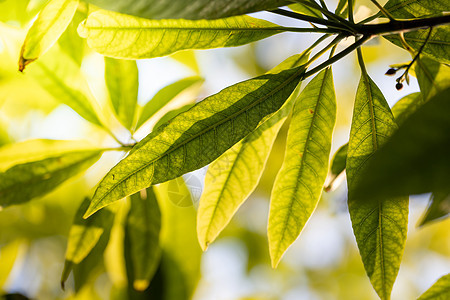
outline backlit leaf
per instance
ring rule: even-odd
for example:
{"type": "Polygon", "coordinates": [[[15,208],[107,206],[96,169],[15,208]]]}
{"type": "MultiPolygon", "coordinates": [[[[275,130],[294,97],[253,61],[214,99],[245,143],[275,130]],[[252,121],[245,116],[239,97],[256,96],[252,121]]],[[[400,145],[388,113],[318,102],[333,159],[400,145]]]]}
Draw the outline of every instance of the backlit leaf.
{"type": "Polygon", "coordinates": [[[332,159],[331,167],[330,169],[331,173],[331,177],[326,187],[325,186],[325,191],[329,191],[333,189],[333,184],[334,186],[335,181],[340,174],[345,171],[346,167],[347,154],[348,148],[348,143],[346,143],[337,150],[332,159]]]}
{"type": "Polygon", "coordinates": [[[90,199],[86,198],[79,207],[75,215],[74,220],[69,233],[64,268],[61,279],[61,284],[64,288],[64,284],[74,266],[78,264],[85,259],[96,245],[105,231],[111,227],[114,219],[114,214],[108,210],[103,210],[92,218],[85,220],[82,217],[89,205],[90,199]]]}
{"type": "Polygon", "coordinates": [[[448,191],[448,178],[450,178],[450,158],[448,151],[450,144],[450,104],[448,96],[450,92],[450,87],[433,97],[414,112],[400,127],[386,144],[374,156],[369,163],[364,176],[360,182],[357,191],[360,195],[366,193],[372,197],[391,196],[399,196],[431,192],[448,191]]]}
{"type": "Polygon", "coordinates": [[[130,251],[131,263],[132,276],[134,289],[141,291],[145,290],[148,286],[159,264],[161,253],[161,249],[159,243],[159,239],[161,224],[161,215],[154,191],[152,187],[145,190],[145,196],[142,191],[130,196],[131,207],[126,220],[125,231],[125,251],[130,251]]]}
{"type": "MultiPolygon", "coordinates": [[[[423,49],[422,53],[435,60],[441,63],[450,64],[450,44],[449,40],[450,32],[450,25],[445,25],[443,26],[432,28],[432,32],[425,47],[423,49]]],[[[404,33],[404,38],[408,45],[416,51],[424,44],[428,35],[429,29],[420,30],[409,32],[404,33]]],[[[388,35],[382,36],[399,47],[403,47],[400,39],[397,33],[396,35],[388,35]]]]}
{"type": "Polygon", "coordinates": [[[79,26],[79,34],[86,39],[89,47],[104,55],[119,58],[138,59],[164,56],[180,50],[191,49],[207,49],[238,46],[266,38],[275,34],[286,31],[286,29],[267,21],[245,16],[241,16],[215,20],[198,20],[194,21],[181,19],[150,20],[103,10],[98,10],[88,16],[87,20],[79,26]]]}
{"type": "MultiPolygon", "coordinates": [[[[354,233],[366,272],[375,290],[381,299],[390,299],[391,290],[398,272],[406,238],[408,211],[408,197],[394,198],[388,198],[378,197],[371,201],[366,200],[371,192],[366,190],[362,193],[356,194],[355,189],[358,182],[363,179],[361,170],[365,167],[369,159],[397,128],[394,118],[386,101],[380,90],[364,71],[357,91],[349,142],[347,159],[348,205],[354,233]]],[[[372,190],[381,187],[371,181],[372,190]]]]}
{"type": "Polygon", "coordinates": [[[105,78],[109,93],[110,98],[114,111],[118,117],[119,121],[128,129],[132,128],[134,120],[138,94],[138,69],[135,61],[125,60],[119,60],[105,57],[105,78]]]}
{"type": "Polygon", "coordinates": [[[4,207],[16,204],[20,204],[28,201],[36,197],[41,196],[51,191],[66,180],[87,169],[99,159],[103,150],[86,150],[80,151],[67,152],[61,155],[49,157],[42,160],[15,165],[4,172],[0,174],[0,206],[4,207]]]}
{"type": "Polygon", "coordinates": [[[275,8],[289,4],[292,1],[282,0],[260,0],[256,1],[252,0],[192,0],[188,2],[184,0],[118,0],[114,1],[104,0],[87,0],[89,2],[105,9],[111,10],[127,14],[134,15],[150,19],[176,19],[180,18],[187,19],[214,19],[260,11],[275,8]]]}
{"type": "Polygon", "coordinates": [[[276,177],[271,197],[268,230],[269,249],[273,268],[277,266],[283,254],[299,235],[304,226],[317,205],[328,170],[328,163],[331,146],[331,139],[336,117],[336,103],[331,68],[327,68],[319,73],[305,88],[299,97],[294,107],[292,119],[288,134],[285,158],[282,166],[276,177]]]}
{"type": "Polygon", "coordinates": [[[188,110],[194,106],[196,104],[188,104],[179,108],[172,110],[168,112],[162,117],[158,120],[158,121],[154,126],[155,129],[163,125],[167,124],[167,122],[175,117],[181,113],[182,113],[188,110]]]}
{"type": "Polygon", "coordinates": [[[137,123],[136,130],[141,126],[157,112],[178,95],[185,90],[195,84],[203,81],[202,77],[195,76],[191,76],[193,77],[188,77],[168,85],[157,92],[152,99],[149,100],[143,108],[137,123]]]}
{"type": "Polygon", "coordinates": [[[416,17],[422,17],[435,15],[442,14],[443,11],[450,11],[450,2],[447,0],[411,0],[407,1],[399,0],[389,0],[384,7],[386,9],[396,18],[403,19],[408,19],[416,17]]]}
{"type": "Polygon", "coordinates": [[[51,0],[41,11],[33,24],[29,30],[23,44],[19,61],[19,70],[23,71],[26,65],[42,56],[60,37],[70,23],[77,9],[80,0],[51,0]]]}
{"type": "Polygon", "coordinates": [[[432,194],[430,198],[428,207],[424,215],[418,225],[418,226],[422,226],[438,219],[448,216],[450,213],[450,194],[446,192],[438,192],[432,194]]]}
{"type": "Polygon", "coordinates": [[[212,96],[198,103],[188,111],[179,115],[150,134],[134,147],[133,151],[110,171],[101,182],[96,191],[86,217],[103,207],[111,203],[151,185],[169,180],[202,167],[210,163],[256,128],[264,117],[277,111],[285,102],[299,82],[304,71],[301,66],[274,74],[266,74],[231,86],[212,96]]]}
{"type": "Polygon", "coordinates": [[[419,91],[405,96],[399,100],[394,105],[391,110],[395,118],[397,124],[400,125],[415,111],[424,103],[422,95],[419,91]]]}
{"type": "Polygon", "coordinates": [[[82,38],[78,34],[77,29],[79,24],[87,18],[87,8],[84,10],[78,9],[73,17],[72,21],[68,26],[66,30],[61,36],[58,41],[58,43],[64,52],[65,52],[80,66],[82,62],[85,52],[85,44],[82,38]]]}
{"type": "Polygon", "coordinates": [[[298,13],[315,17],[319,18],[323,18],[322,14],[319,10],[312,8],[309,6],[298,3],[293,4],[289,5],[289,8],[293,11],[298,13]]]}
{"type": "MultiPolygon", "coordinates": [[[[200,203],[197,216],[197,232],[200,244],[204,251],[208,247],[225,227],[242,204],[255,189],[263,172],[273,144],[281,127],[289,114],[296,98],[294,92],[281,109],[274,114],[254,131],[223,154],[209,166],[205,179],[205,188],[200,199],[200,203]]],[[[279,67],[289,68],[306,63],[310,53],[295,55],[284,61],[279,67]]]]}
{"type": "Polygon", "coordinates": [[[437,62],[433,60],[426,57],[417,59],[415,66],[415,71],[422,95],[425,101],[426,101],[439,92],[450,86],[450,67],[446,65],[437,62]]]}
{"type": "Polygon", "coordinates": [[[449,298],[450,296],[450,274],[448,274],[443,276],[439,279],[424,293],[416,300],[445,300],[449,298]]]}

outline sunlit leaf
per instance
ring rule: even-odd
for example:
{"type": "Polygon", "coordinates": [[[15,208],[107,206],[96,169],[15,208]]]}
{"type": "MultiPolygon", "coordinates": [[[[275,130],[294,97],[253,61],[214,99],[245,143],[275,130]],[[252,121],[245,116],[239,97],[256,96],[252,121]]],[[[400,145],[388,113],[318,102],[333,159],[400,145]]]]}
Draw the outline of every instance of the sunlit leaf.
{"type": "Polygon", "coordinates": [[[417,59],[415,66],[415,71],[422,95],[425,101],[429,99],[439,92],[450,86],[450,67],[446,65],[442,64],[435,61],[426,57],[417,59]]]}
{"type": "Polygon", "coordinates": [[[328,169],[328,163],[331,146],[331,139],[336,117],[336,102],[331,68],[327,68],[319,73],[305,88],[299,97],[294,107],[292,119],[288,134],[285,158],[282,166],[276,177],[271,197],[268,230],[269,249],[273,268],[277,266],[282,256],[287,249],[297,238],[316,206],[320,197],[328,169]]]}
{"type": "Polygon", "coordinates": [[[49,53],[32,65],[27,69],[26,76],[30,76],[42,87],[59,102],[69,106],[82,117],[96,125],[101,124],[93,105],[96,102],[91,102],[94,98],[91,93],[85,78],[81,73],[79,66],[65,53],[52,48],[49,53]]]}
{"type": "Polygon", "coordinates": [[[200,68],[198,64],[197,59],[193,50],[186,50],[184,51],[180,51],[173,54],[170,57],[175,60],[190,68],[192,70],[197,74],[200,74],[200,68]]]}
{"type": "Polygon", "coordinates": [[[70,23],[77,9],[80,0],[51,0],[41,11],[33,24],[29,30],[22,47],[19,63],[19,70],[23,71],[26,65],[42,56],[60,37],[70,23]]]}
{"type": "Polygon", "coordinates": [[[438,219],[446,217],[450,214],[450,193],[442,192],[438,192],[432,194],[430,198],[428,207],[424,215],[418,225],[418,226],[422,226],[427,224],[438,219]]]}
{"type": "Polygon", "coordinates": [[[108,210],[103,210],[92,218],[85,220],[82,217],[89,205],[90,199],[86,198],[81,204],[76,213],[69,234],[65,259],[65,264],[61,279],[61,284],[63,288],[65,283],[74,266],[78,264],[86,258],[99,241],[104,232],[109,230],[112,225],[114,218],[114,214],[108,210]]]}
{"type": "Polygon", "coordinates": [[[107,85],[112,106],[120,122],[128,129],[132,128],[134,120],[138,94],[138,69],[135,61],[125,60],[119,60],[105,57],[105,75],[106,85],[107,85]]]}
{"type": "Polygon", "coordinates": [[[293,4],[289,5],[289,8],[293,10],[292,11],[302,14],[311,16],[319,18],[323,18],[322,14],[319,10],[312,8],[309,6],[298,3],[293,4]]]}
{"type": "Polygon", "coordinates": [[[450,296],[450,274],[448,274],[443,276],[439,279],[424,293],[416,300],[445,300],[449,298],[450,296]]]}
{"type": "Polygon", "coordinates": [[[445,11],[450,11],[450,2],[446,0],[412,0],[408,1],[398,0],[390,0],[385,4],[384,8],[388,10],[395,18],[404,19],[408,19],[416,17],[420,17],[436,15],[441,14],[445,11]]]}
{"type": "Polygon", "coordinates": [[[4,172],[0,174],[0,206],[6,207],[11,205],[24,203],[36,197],[41,196],[51,191],[66,180],[87,169],[99,159],[103,150],[86,150],[84,151],[76,151],[68,152],[58,156],[54,156],[37,161],[29,162],[13,166],[4,172]]]}
{"type": "Polygon", "coordinates": [[[395,118],[397,124],[400,125],[415,111],[424,103],[422,95],[419,91],[405,96],[399,100],[394,105],[391,110],[395,118]]]}
{"type": "Polygon", "coordinates": [[[289,4],[292,1],[280,0],[261,0],[257,1],[251,0],[192,0],[188,2],[184,0],[118,0],[114,1],[104,0],[88,0],[87,2],[97,5],[103,8],[127,14],[134,15],[150,19],[176,19],[180,18],[187,19],[214,19],[260,11],[275,8],[289,4]]]}
{"type": "Polygon", "coordinates": [[[357,192],[361,195],[366,193],[372,197],[389,196],[398,196],[431,192],[448,191],[450,174],[450,157],[448,153],[450,142],[450,103],[448,96],[450,92],[450,87],[433,97],[414,112],[400,127],[388,142],[376,153],[367,166],[366,171],[361,179],[357,192]]]}
{"type": "Polygon", "coordinates": [[[179,108],[172,110],[168,112],[162,117],[158,120],[158,121],[154,126],[155,129],[163,125],[168,124],[167,122],[175,117],[181,113],[185,112],[186,111],[193,107],[196,104],[188,104],[179,108]]]}
{"type": "MultiPolygon", "coordinates": [[[[386,101],[380,90],[364,71],[357,91],[351,128],[346,169],[348,181],[348,205],[354,233],[366,272],[375,290],[381,299],[389,299],[394,282],[398,273],[407,233],[408,203],[408,197],[394,198],[375,197],[372,201],[366,200],[371,192],[366,190],[362,193],[355,193],[356,184],[364,177],[361,170],[365,167],[369,159],[392,134],[397,128],[394,118],[386,101]]],[[[372,189],[377,189],[381,187],[371,181],[372,189]]]]}
{"type": "Polygon", "coordinates": [[[79,34],[86,39],[89,47],[104,55],[119,58],[138,59],[164,56],[180,50],[191,49],[207,49],[238,46],[266,38],[275,34],[286,31],[286,29],[267,21],[246,16],[241,16],[215,20],[198,20],[194,21],[181,19],[173,20],[155,20],[145,19],[103,10],[99,10],[89,15],[86,21],[79,26],[79,34]]]}
{"type": "MultiPolygon", "coordinates": [[[[277,134],[291,110],[295,100],[295,91],[279,111],[274,114],[254,131],[223,154],[209,166],[205,180],[205,188],[200,199],[200,203],[197,216],[197,233],[201,247],[204,251],[215,239],[231,219],[237,210],[253,191],[257,185],[264,169],[277,134]]],[[[310,53],[303,53],[290,57],[277,67],[284,68],[294,67],[306,63],[310,53]]],[[[276,72],[276,68],[270,72],[276,72]]]]}
{"type": "Polygon", "coordinates": [[[152,99],[149,100],[143,108],[137,123],[136,129],[143,125],[146,121],[183,91],[197,83],[204,81],[201,77],[195,76],[191,76],[193,77],[188,77],[168,85],[157,92],[152,99]]]}
{"type": "Polygon", "coordinates": [[[101,182],[96,191],[86,217],[103,207],[111,203],[151,185],[175,178],[183,174],[197,169],[210,163],[256,128],[264,117],[278,110],[285,102],[299,82],[304,71],[301,66],[274,74],[266,74],[231,86],[212,96],[198,103],[188,111],[179,115],[150,134],[134,147],[133,151],[110,171],[101,182]]]}
{"type": "MultiPolygon", "coordinates": [[[[427,43],[423,49],[422,53],[437,61],[441,63],[450,64],[450,43],[448,39],[450,35],[450,25],[446,25],[442,26],[433,28],[430,36],[427,43]]],[[[409,32],[404,33],[404,38],[408,45],[416,51],[424,44],[428,35],[429,29],[420,30],[409,32]]],[[[394,35],[387,35],[383,36],[388,40],[398,46],[403,47],[400,38],[398,34],[394,35]]]]}
{"type": "Polygon", "coordinates": [[[76,12],[71,22],[68,26],[66,30],[61,36],[58,41],[58,43],[61,47],[64,52],[65,52],[80,66],[82,62],[85,52],[85,44],[82,38],[78,34],[77,29],[79,24],[87,18],[87,7],[83,11],[79,9],[76,12]]]}
{"type": "Polygon", "coordinates": [[[126,220],[125,231],[125,251],[130,251],[131,265],[132,274],[133,284],[134,289],[141,291],[145,290],[148,286],[159,264],[161,253],[161,249],[159,243],[159,239],[161,224],[161,215],[153,188],[147,188],[145,196],[141,195],[142,192],[131,195],[130,200],[131,206],[126,220]]]}
{"type": "Polygon", "coordinates": [[[0,273],[0,291],[1,291],[8,279],[16,261],[20,257],[21,249],[24,245],[24,241],[19,239],[16,240],[5,245],[5,244],[0,247],[0,266],[1,264],[0,273]]]}
{"type": "Polygon", "coordinates": [[[38,139],[34,139],[6,145],[0,148],[0,171],[4,171],[15,165],[42,160],[46,158],[60,156],[74,151],[95,150],[100,150],[85,141],[81,141],[38,139]]]}

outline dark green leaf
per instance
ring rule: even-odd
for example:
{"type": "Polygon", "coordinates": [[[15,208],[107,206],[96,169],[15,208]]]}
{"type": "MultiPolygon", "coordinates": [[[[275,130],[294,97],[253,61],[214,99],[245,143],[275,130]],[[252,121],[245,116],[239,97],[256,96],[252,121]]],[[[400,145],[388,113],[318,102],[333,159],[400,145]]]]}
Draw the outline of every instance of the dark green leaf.
{"type": "Polygon", "coordinates": [[[331,173],[331,178],[329,182],[325,188],[325,191],[330,191],[333,187],[333,185],[336,179],[341,173],[345,171],[346,167],[347,154],[348,148],[348,143],[346,143],[337,150],[333,157],[331,167],[330,169],[331,173]]]}
{"type": "Polygon", "coordinates": [[[448,155],[450,147],[450,103],[449,99],[450,87],[435,96],[422,106],[405,121],[384,147],[375,154],[368,165],[356,192],[360,195],[367,194],[373,197],[392,196],[403,196],[431,192],[445,191],[449,188],[450,168],[450,155],[448,155]]]}
{"type": "Polygon", "coordinates": [[[449,299],[450,295],[450,274],[448,274],[443,276],[434,283],[432,287],[431,287],[416,300],[445,300],[449,299]]]}
{"type": "Polygon", "coordinates": [[[125,227],[125,251],[129,251],[130,259],[128,268],[132,271],[131,277],[134,289],[141,291],[145,290],[148,286],[159,264],[161,253],[161,249],[159,243],[159,237],[161,225],[161,215],[154,191],[152,187],[130,196],[130,210],[127,217],[125,227]],[[145,191],[145,196],[141,194],[145,191]]]}
{"type": "Polygon", "coordinates": [[[403,19],[408,19],[416,17],[420,17],[436,15],[441,14],[445,11],[450,11],[450,2],[447,0],[407,0],[409,1],[401,0],[389,0],[384,7],[386,9],[396,18],[403,19]]]}
{"type": "Polygon", "coordinates": [[[266,74],[231,86],[212,96],[198,103],[188,111],[177,116],[166,126],[162,126],[145,138],[136,146],[134,151],[111,170],[100,183],[98,187],[86,216],[111,203],[151,185],[169,180],[202,167],[210,163],[256,128],[262,119],[276,111],[282,106],[298,84],[304,71],[303,66],[273,74],[266,74]]]}
{"type": "Polygon", "coordinates": [[[245,14],[258,11],[271,9],[286,5],[291,3],[291,1],[283,0],[260,0],[256,1],[252,0],[193,0],[187,2],[184,0],[118,0],[114,1],[106,0],[90,0],[86,1],[106,9],[128,14],[134,15],[150,19],[176,19],[180,18],[189,19],[216,19],[225,17],[245,14]]]}
{"type": "Polygon", "coordinates": [[[0,205],[4,207],[27,202],[36,197],[44,195],[49,192],[68,179],[85,170],[97,161],[101,157],[102,150],[86,150],[84,151],[75,151],[37,161],[16,165],[4,172],[0,174],[0,205]]]}
{"type": "Polygon", "coordinates": [[[105,75],[106,85],[107,85],[112,106],[119,120],[127,129],[131,129],[133,127],[138,94],[138,69],[135,61],[125,60],[119,60],[105,57],[105,75]]]}
{"type": "MultiPolygon", "coordinates": [[[[425,47],[423,49],[422,53],[437,61],[441,63],[450,64],[450,25],[445,25],[443,26],[432,28],[432,32],[425,47]]],[[[408,45],[416,51],[423,45],[428,35],[429,29],[423,29],[425,30],[420,30],[409,32],[404,33],[404,38],[408,45]]],[[[403,47],[399,36],[397,35],[387,35],[382,37],[384,37],[391,42],[400,47],[403,47]]]]}
{"type": "Polygon", "coordinates": [[[450,213],[450,194],[445,192],[438,192],[431,195],[428,207],[424,215],[418,225],[418,226],[422,226],[438,219],[448,216],[450,213]]]}
{"type": "MultiPolygon", "coordinates": [[[[348,205],[354,233],[366,272],[371,281],[372,285],[381,299],[385,300],[390,298],[391,291],[399,269],[407,233],[408,203],[407,197],[393,199],[377,197],[372,201],[367,201],[370,191],[355,193],[357,183],[365,179],[361,171],[366,165],[369,159],[397,128],[394,118],[386,101],[380,90],[363,70],[361,80],[357,90],[349,142],[346,167],[348,187],[348,205]]],[[[381,187],[371,181],[372,189],[377,189],[381,187]]]]}
{"type": "Polygon", "coordinates": [[[65,264],[61,279],[61,284],[64,288],[64,284],[74,266],[78,264],[86,258],[92,250],[98,243],[102,235],[109,231],[109,229],[112,225],[114,218],[114,214],[108,210],[103,210],[98,214],[87,220],[83,219],[82,217],[89,205],[90,199],[86,198],[82,203],[76,212],[72,226],[69,233],[68,242],[65,259],[65,264]]]}
{"type": "Polygon", "coordinates": [[[136,126],[136,130],[141,126],[157,112],[178,95],[185,90],[190,87],[197,83],[203,82],[203,78],[196,76],[191,76],[193,77],[188,77],[168,85],[157,92],[152,99],[149,100],[143,108],[136,126]]]}
{"type": "Polygon", "coordinates": [[[300,95],[294,107],[291,124],[288,133],[285,158],[279,172],[276,177],[271,197],[268,227],[268,237],[270,254],[273,268],[277,266],[282,256],[289,246],[295,241],[317,205],[320,197],[328,169],[328,163],[331,146],[331,139],[336,117],[336,102],[331,68],[326,68],[317,75],[305,88],[300,95]]]}
{"type": "Polygon", "coordinates": [[[446,65],[437,62],[433,60],[426,57],[417,59],[415,66],[415,71],[422,95],[425,102],[436,94],[442,91],[446,88],[450,86],[450,67],[446,65]]]}

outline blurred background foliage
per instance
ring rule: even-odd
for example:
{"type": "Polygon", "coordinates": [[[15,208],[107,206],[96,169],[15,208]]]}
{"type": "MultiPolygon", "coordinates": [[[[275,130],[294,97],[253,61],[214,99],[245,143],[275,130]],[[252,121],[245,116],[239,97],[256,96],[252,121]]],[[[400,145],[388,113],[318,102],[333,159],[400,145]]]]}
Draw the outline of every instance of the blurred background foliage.
{"type": "MultiPolygon", "coordinates": [[[[316,211],[298,240],[289,250],[276,271],[270,267],[266,234],[270,190],[283,158],[287,128],[285,124],[272,151],[267,168],[257,189],[217,240],[202,254],[196,238],[195,221],[197,203],[202,187],[205,168],[184,176],[188,189],[174,181],[158,185],[156,191],[162,212],[162,260],[148,290],[143,293],[132,292],[128,286],[123,243],[124,235],[124,219],[129,203],[121,201],[112,207],[116,214],[110,237],[103,239],[69,278],[64,292],[59,285],[69,230],[76,210],[85,197],[92,195],[94,186],[121,157],[121,153],[107,153],[86,173],[71,179],[49,194],[25,204],[0,210],[0,289],[3,294],[19,293],[34,299],[187,299],[284,299],[378,299],[366,276],[358,253],[346,207],[346,185],[344,180],[328,193],[324,193],[316,211]],[[73,276],[79,279],[75,286],[73,276]]],[[[75,31],[85,12],[81,9],[56,46],[42,58],[41,63],[50,70],[50,75],[40,72],[38,66],[31,65],[23,75],[16,70],[21,44],[33,19],[46,0],[1,0],[0,5],[0,146],[33,138],[87,140],[96,145],[111,147],[117,144],[102,129],[87,122],[66,105],[57,90],[66,85],[81,90],[103,118],[103,122],[123,141],[131,138],[112,115],[105,83],[103,57],[90,51],[75,31]],[[52,80],[51,74],[57,74],[58,81],[52,80]]],[[[202,76],[205,81],[186,90],[159,112],[136,133],[136,139],[143,138],[165,113],[202,99],[233,83],[262,74],[288,56],[303,51],[316,36],[312,34],[295,34],[287,33],[248,45],[231,49],[181,52],[169,57],[138,61],[139,75],[139,103],[142,107],[161,88],[188,76],[202,76]]],[[[450,269],[450,223],[449,219],[417,227],[428,200],[428,195],[411,197],[408,237],[403,260],[393,292],[392,299],[411,299],[416,297],[450,269]]],[[[378,38],[363,49],[370,73],[391,105],[405,95],[419,90],[415,79],[401,91],[396,91],[394,79],[383,75],[390,64],[410,61],[410,54],[378,38]]],[[[334,66],[338,113],[332,153],[347,142],[353,102],[359,75],[355,57],[351,56],[340,61],[334,66]]],[[[358,1],[357,12],[361,19],[371,11],[370,1],[358,1]]],[[[265,13],[254,14],[283,25],[289,25],[292,21],[265,13]]]]}

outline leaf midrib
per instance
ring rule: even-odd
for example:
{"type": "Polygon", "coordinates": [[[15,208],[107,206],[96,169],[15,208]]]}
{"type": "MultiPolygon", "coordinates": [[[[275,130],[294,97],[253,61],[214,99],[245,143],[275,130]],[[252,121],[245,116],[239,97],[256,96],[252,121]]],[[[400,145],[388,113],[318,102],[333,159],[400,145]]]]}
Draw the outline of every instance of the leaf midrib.
{"type": "MultiPolygon", "coordinates": [[[[149,162],[140,167],[124,178],[116,183],[109,189],[105,192],[103,196],[96,201],[95,204],[96,205],[106,198],[106,196],[120,184],[132,176],[133,176],[145,168],[153,164],[160,159],[175,150],[182,146],[186,146],[189,142],[214,128],[216,128],[226,122],[234,118],[244,112],[248,110],[270,97],[274,94],[278,92],[293,80],[304,71],[304,67],[300,66],[297,71],[281,84],[271,92],[267,94],[259,99],[251,103],[250,105],[243,108],[237,112],[222,120],[216,123],[212,126],[206,128],[195,135],[192,136],[175,147],[170,147],[160,156],[155,158],[149,162]]],[[[151,139],[154,140],[158,135],[151,139]]],[[[142,147],[135,151],[138,152],[142,147]]],[[[152,181],[153,179],[153,174],[152,175],[152,181]]],[[[241,98],[242,100],[245,96],[241,98]]]]}

